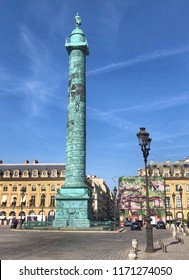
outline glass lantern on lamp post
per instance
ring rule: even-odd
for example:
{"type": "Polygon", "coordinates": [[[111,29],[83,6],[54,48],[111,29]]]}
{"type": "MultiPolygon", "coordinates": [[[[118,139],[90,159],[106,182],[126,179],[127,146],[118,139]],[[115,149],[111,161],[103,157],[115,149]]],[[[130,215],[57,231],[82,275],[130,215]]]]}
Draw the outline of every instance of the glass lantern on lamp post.
{"type": "Polygon", "coordinates": [[[145,167],[145,172],[146,190],[146,205],[147,209],[146,222],[146,252],[154,252],[153,241],[153,229],[151,223],[150,213],[149,198],[148,179],[148,178],[147,159],[149,154],[151,141],[153,139],[149,138],[149,134],[143,126],[137,134],[138,139],[143,155],[145,167]]]}

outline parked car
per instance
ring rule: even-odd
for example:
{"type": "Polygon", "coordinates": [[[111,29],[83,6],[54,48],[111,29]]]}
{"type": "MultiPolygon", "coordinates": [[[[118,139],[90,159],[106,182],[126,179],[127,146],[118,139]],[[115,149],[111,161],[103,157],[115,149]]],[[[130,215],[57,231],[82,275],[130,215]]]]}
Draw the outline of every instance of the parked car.
{"type": "Polygon", "coordinates": [[[135,221],[139,223],[142,228],[143,226],[143,221],[141,220],[137,220],[135,221]]]}
{"type": "Polygon", "coordinates": [[[166,229],[166,226],[164,222],[162,221],[158,221],[156,225],[156,229],[166,229]]]}
{"type": "Polygon", "coordinates": [[[140,223],[136,222],[133,222],[131,225],[131,230],[141,230],[141,226],[140,223]]]}
{"type": "Polygon", "coordinates": [[[124,226],[127,227],[132,225],[132,221],[131,220],[127,220],[126,222],[125,220],[124,226]]]}

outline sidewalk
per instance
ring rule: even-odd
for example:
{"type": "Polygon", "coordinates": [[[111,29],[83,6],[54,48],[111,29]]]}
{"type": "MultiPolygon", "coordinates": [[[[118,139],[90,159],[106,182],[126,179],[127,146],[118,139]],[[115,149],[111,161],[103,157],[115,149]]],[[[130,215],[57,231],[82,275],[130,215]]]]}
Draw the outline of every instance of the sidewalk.
{"type": "MultiPolygon", "coordinates": [[[[149,253],[145,252],[145,247],[144,245],[139,248],[137,259],[140,260],[189,260],[189,235],[185,235],[181,232],[177,232],[177,237],[182,240],[178,240],[171,238],[166,238],[163,243],[163,249],[159,242],[155,242],[154,247],[155,251],[153,253],[149,253]]],[[[172,229],[167,229],[170,230],[172,233],[172,229]]]]}

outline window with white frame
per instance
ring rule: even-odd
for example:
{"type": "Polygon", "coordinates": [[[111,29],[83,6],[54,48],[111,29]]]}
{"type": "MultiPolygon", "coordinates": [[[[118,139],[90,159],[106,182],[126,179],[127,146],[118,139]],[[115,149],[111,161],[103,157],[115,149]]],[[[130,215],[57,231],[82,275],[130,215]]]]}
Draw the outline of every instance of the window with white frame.
{"type": "Polygon", "coordinates": [[[179,172],[176,172],[175,175],[176,179],[177,178],[180,176],[179,172]]]}
{"type": "Polygon", "coordinates": [[[165,176],[166,178],[169,176],[168,172],[165,172],[164,174],[164,178],[165,176]]]}
{"type": "Polygon", "coordinates": [[[46,186],[44,185],[41,186],[41,191],[46,191],[46,186]]]}
{"type": "Polygon", "coordinates": [[[176,199],[176,207],[180,208],[181,206],[181,200],[180,196],[177,196],[176,199]]]}
{"type": "Polygon", "coordinates": [[[186,191],[189,192],[189,184],[187,184],[186,187],[186,191]]]}
{"type": "Polygon", "coordinates": [[[170,197],[166,197],[165,201],[166,207],[170,207],[170,197]]]}
{"type": "Polygon", "coordinates": [[[170,186],[169,185],[165,185],[165,191],[170,191],[170,186]]]}
{"type": "Polygon", "coordinates": [[[54,185],[51,186],[51,191],[56,191],[56,186],[54,185]]]}

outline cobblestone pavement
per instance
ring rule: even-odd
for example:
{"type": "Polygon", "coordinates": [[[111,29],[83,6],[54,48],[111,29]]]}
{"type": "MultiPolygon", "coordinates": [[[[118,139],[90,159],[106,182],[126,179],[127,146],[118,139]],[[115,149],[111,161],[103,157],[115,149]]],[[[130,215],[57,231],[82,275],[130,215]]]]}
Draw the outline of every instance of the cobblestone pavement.
{"type": "Polygon", "coordinates": [[[183,243],[173,240],[171,229],[161,230],[153,229],[155,253],[145,253],[145,246],[146,232],[144,227],[141,231],[132,231],[128,228],[121,232],[101,231],[49,231],[40,231],[12,230],[8,227],[0,227],[0,259],[3,260],[82,260],[129,260],[128,255],[131,248],[132,239],[138,239],[138,260],[189,260],[189,236],[184,236],[182,232],[177,235],[182,239],[183,243]],[[157,241],[161,239],[166,246],[167,252],[164,253],[157,241]]]}

